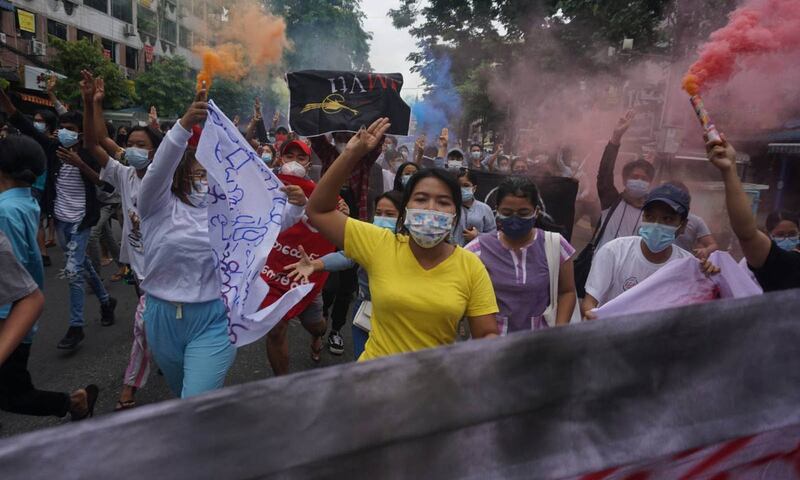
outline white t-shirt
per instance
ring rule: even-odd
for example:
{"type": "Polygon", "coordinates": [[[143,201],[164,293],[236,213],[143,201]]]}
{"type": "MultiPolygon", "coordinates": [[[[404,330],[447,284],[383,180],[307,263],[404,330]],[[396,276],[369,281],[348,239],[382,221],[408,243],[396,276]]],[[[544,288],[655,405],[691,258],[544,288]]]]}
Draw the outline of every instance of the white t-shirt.
{"type": "Polygon", "coordinates": [[[597,300],[600,306],[640,283],[669,262],[674,260],[693,256],[690,253],[673,244],[672,249],[672,254],[667,262],[656,264],[647,260],[641,250],[642,237],[636,236],[618,238],[609,242],[595,253],[586,285],[586,292],[597,300]]]}
{"type": "Polygon", "coordinates": [[[122,231],[122,239],[120,253],[120,262],[130,264],[132,270],[140,281],[144,278],[145,269],[143,240],[140,228],[140,218],[138,210],[138,200],[141,181],[133,167],[124,165],[109,156],[107,166],[100,171],[100,179],[111,184],[120,195],[124,219],[122,231]]]}
{"type": "MultiPolygon", "coordinates": [[[[642,210],[629,204],[623,198],[615,209],[603,235],[597,243],[596,249],[598,249],[610,241],[619,237],[638,236],[638,231],[641,224],[642,210]]],[[[605,221],[610,209],[606,209],[602,213],[600,226],[605,221]]]]}
{"type": "Polygon", "coordinates": [[[692,251],[695,247],[697,240],[700,238],[711,235],[711,231],[710,230],[702,218],[689,212],[688,216],[686,228],[683,234],[677,237],[675,244],[687,251],[692,251]]]}

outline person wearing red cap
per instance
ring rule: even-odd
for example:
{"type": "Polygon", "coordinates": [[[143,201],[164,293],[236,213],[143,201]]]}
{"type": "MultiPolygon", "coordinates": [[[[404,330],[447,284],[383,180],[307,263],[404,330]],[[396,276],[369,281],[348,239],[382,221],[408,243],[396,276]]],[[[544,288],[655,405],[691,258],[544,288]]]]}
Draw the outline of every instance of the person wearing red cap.
{"type": "Polygon", "coordinates": [[[277,173],[304,178],[308,178],[308,173],[312,165],[311,156],[311,149],[305,142],[296,139],[283,143],[281,150],[281,160],[282,164],[277,173]]]}

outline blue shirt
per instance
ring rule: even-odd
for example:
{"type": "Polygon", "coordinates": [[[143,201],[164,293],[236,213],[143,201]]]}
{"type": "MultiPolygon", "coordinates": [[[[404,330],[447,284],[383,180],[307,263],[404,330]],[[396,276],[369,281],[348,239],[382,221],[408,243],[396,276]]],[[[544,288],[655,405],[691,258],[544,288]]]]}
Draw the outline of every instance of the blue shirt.
{"type": "MultiPolygon", "coordinates": [[[[6,236],[10,242],[15,256],[28,272],[41,289],[43,289],[44,274],[41,255],[37,241],[38,226],[40,215],[40,209],[29,188],[13,188],[0,193],[0,229],[6,236]]],[[[0,319],[7,318],[11,305],[0,305],[0,319]]]]}

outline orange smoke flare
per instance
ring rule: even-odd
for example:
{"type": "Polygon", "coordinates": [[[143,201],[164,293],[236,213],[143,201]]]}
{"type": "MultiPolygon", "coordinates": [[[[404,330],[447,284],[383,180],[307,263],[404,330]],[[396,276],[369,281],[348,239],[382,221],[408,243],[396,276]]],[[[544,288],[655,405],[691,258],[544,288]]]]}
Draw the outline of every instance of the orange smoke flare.
{"type": "Polygon", "coordinates": [[[214,47],[200,46],[194,50],[203,60],[203,66],[197,77],[197,90],[201,90],[204,80],[209,90],[215,77],[222,77],[234,80],[240,80],[256,68],[277,64],[281,61],[284,51],[289,45],[286,35],[286,25],[283,19],[264,13],[260,5],[249,3],[231,7],[226,21],[215,37],[221,43],[214,47]]]}

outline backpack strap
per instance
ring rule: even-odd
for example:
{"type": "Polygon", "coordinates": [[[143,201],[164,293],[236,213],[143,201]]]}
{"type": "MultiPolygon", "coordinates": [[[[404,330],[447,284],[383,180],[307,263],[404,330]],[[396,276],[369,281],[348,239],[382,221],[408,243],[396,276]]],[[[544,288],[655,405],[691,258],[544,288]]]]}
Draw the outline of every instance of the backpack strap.
{"type": "Polygon", "coordinates": [[[622,196],[620,195],[610,208],[607,215],[600,228],[596,230],[594,235],[590,243],[594,246],[603,236],[609,223],[611,218],[622,201],[622,196]]]}

